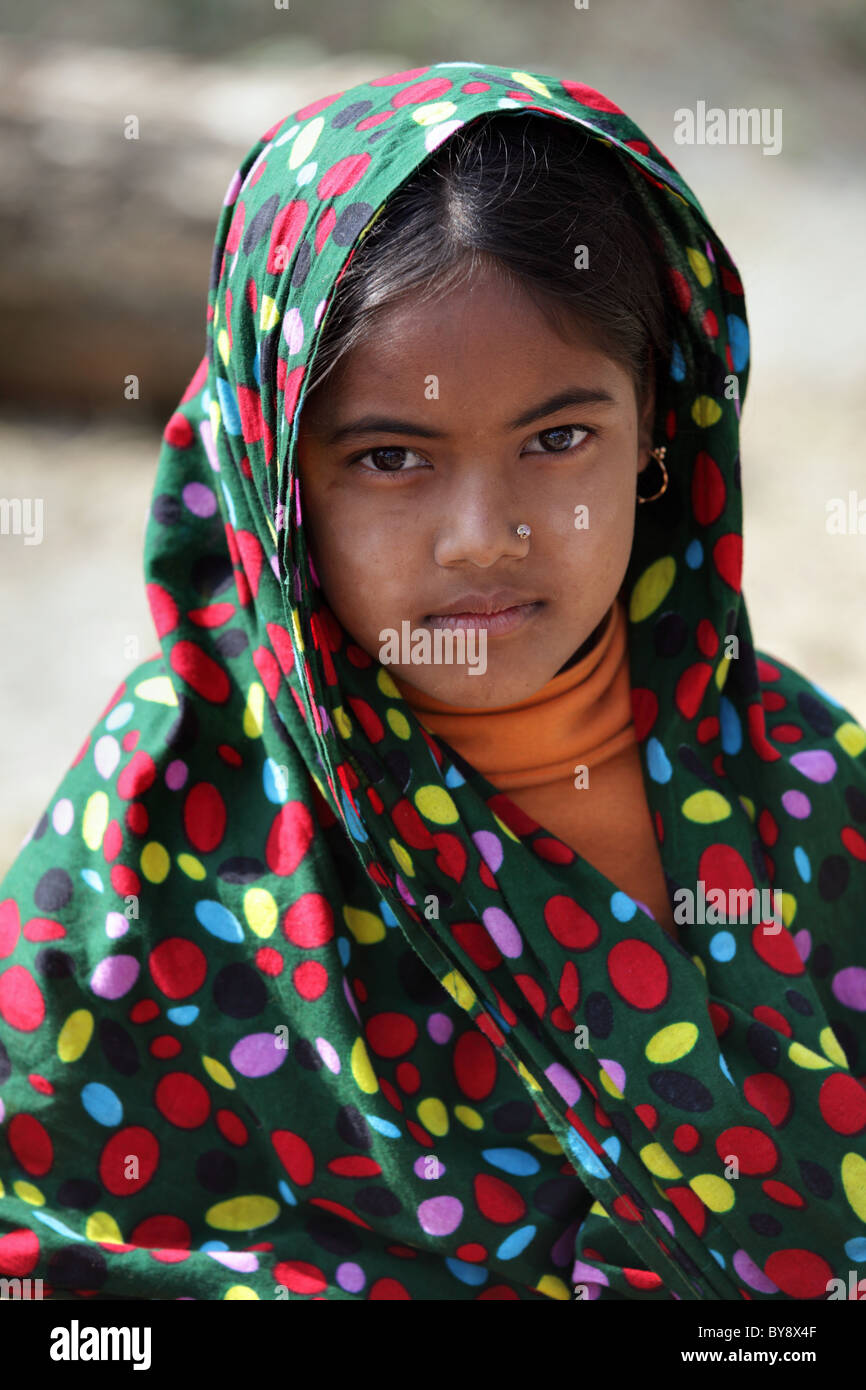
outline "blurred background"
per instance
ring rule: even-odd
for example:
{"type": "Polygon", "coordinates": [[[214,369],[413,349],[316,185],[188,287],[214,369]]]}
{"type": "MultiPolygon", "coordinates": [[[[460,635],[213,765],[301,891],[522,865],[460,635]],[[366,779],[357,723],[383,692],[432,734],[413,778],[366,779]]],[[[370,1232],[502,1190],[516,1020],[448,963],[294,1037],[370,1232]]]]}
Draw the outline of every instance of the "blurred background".
{"type": "Polygon", "coordinates": [[[0,222],[0,498],[42,498],[44,539],[29,546],[20,533],[0,536],[0,878],[118,684],[158,646],[144,595],[143,536],[162,430],[202,356],[212,240],[225,188],[248,147],[275,121],[316,97],[392,71],[455,59],[488,62],[589,83],[622,106],[671,160],[692,187],[743,275],[752,336],[752,371],[742,428],[745,525],[744,589],[757,647],[795,666],[866,723],[866,533],[827,534],[827,500],[855,492],[866,514],[866,333],[864,93],[866,6],[837,0],[639,0],[483,0],[286,0],[100,0],[62,6],[5,0],[0,23],[0,141],[4,174],[0,222]],[[783,144],[775,157],[755,145],[676,145],[674,112],[706,106],[782,109],[783,144]],[[133,372],[141,380],[138,400],[124,399],[124,378],[133,372]],[[139,122],[139,139],[123,138],[128,116],[139,122]]]}

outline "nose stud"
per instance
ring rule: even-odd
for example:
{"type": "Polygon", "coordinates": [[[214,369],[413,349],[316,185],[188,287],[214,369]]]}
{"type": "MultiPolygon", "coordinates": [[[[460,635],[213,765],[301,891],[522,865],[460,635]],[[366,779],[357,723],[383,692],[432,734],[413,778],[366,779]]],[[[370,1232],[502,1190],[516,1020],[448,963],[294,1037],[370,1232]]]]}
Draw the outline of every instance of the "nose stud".
{"type": "Polygon", "coordinates": [[[525,524],[521,524],[516,529],[516,535],[522,539],[528,539],[531,535],[531,527],[525,524]]]}

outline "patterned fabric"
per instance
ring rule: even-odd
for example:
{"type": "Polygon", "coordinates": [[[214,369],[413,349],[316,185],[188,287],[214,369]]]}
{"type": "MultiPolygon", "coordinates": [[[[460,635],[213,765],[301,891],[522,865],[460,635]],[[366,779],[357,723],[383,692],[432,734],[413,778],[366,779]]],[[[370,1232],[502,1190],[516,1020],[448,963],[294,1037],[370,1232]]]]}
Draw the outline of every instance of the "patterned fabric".
{"type": "Polygon", "coordinates": [[[266,130],[231,180],[216,232],[204,358],[165,430],[145,545],[146,584],[161,646],[114,693],[0,887],[0,1073],[3,1116],[0,1274],[42,1277],[58,1297],[494,1299],[591,1299],[817,1299],[866,1258],[866,761],[866,733],[834,699],[779,659],[755,651],[741,588],[742,506],[738,429],[750,362],[742,284],[729,254],[672,164],[615,104],[581,83],[456,61],[387,76],[312,103],[266,130]],[[341,270],[386,199],[453,130],[486,112],[545,112],[606,143],[656,225],[679,329],[655,417],[672,482],[661,500],[640,508],[625,589],[633,708],[648,801],[670,891],[780,889],[783,920],[719,926],[713,898],[675,944],[635,902],[422,728],[385,670],[339,627],[310,569],[297,482],[296,435],[309,366],[341,270]]]}

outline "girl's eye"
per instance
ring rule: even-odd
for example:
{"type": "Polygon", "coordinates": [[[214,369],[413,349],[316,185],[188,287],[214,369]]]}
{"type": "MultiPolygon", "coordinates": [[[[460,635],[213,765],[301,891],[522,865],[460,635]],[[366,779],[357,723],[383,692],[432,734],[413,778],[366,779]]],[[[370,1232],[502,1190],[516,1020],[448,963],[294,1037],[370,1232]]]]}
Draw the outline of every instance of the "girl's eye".
{"type": "Polygon", "coordinates": [[[362,465],[367,458],[373,460],[373,467],[364,467],[362,471],[390,473],[417,471],[417,467],[407,468],[402,467],[406,454],[412,454],[420,460],[421,456],[404,446],[380,446],[370,450],[365,454],[352,461],[355,465],[362,465]]]}
{"type": "Polygon", "coordinates": [[[575,433],[582,434],[590,437],[594,435],[595,431],[586,427],[574,425],[565,425],[548,429],[537,433],[533,438],[542,441],[543,449],[526,449],[528,453],[551,452],[567,452],[574,448],[581,448],[587,441],[576,443],[573,438],[575,433]]]}

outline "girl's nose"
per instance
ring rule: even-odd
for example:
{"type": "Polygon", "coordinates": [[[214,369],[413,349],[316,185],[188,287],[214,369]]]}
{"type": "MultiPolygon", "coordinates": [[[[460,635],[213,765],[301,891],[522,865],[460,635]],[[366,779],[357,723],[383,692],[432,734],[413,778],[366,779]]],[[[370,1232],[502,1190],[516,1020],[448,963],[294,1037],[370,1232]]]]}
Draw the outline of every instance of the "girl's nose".
{"type": "Polygon", "coordinates": [[[495,479],[455,490],[446,511],[440,517],[434,531],[434,557],[438,565],[474,564],[485,569],[504,559],[524,557],[529,551],[526,538],[517,534],[517,525],[529,523],[529,509],[503,493],[501,480],[495,479]]]}

